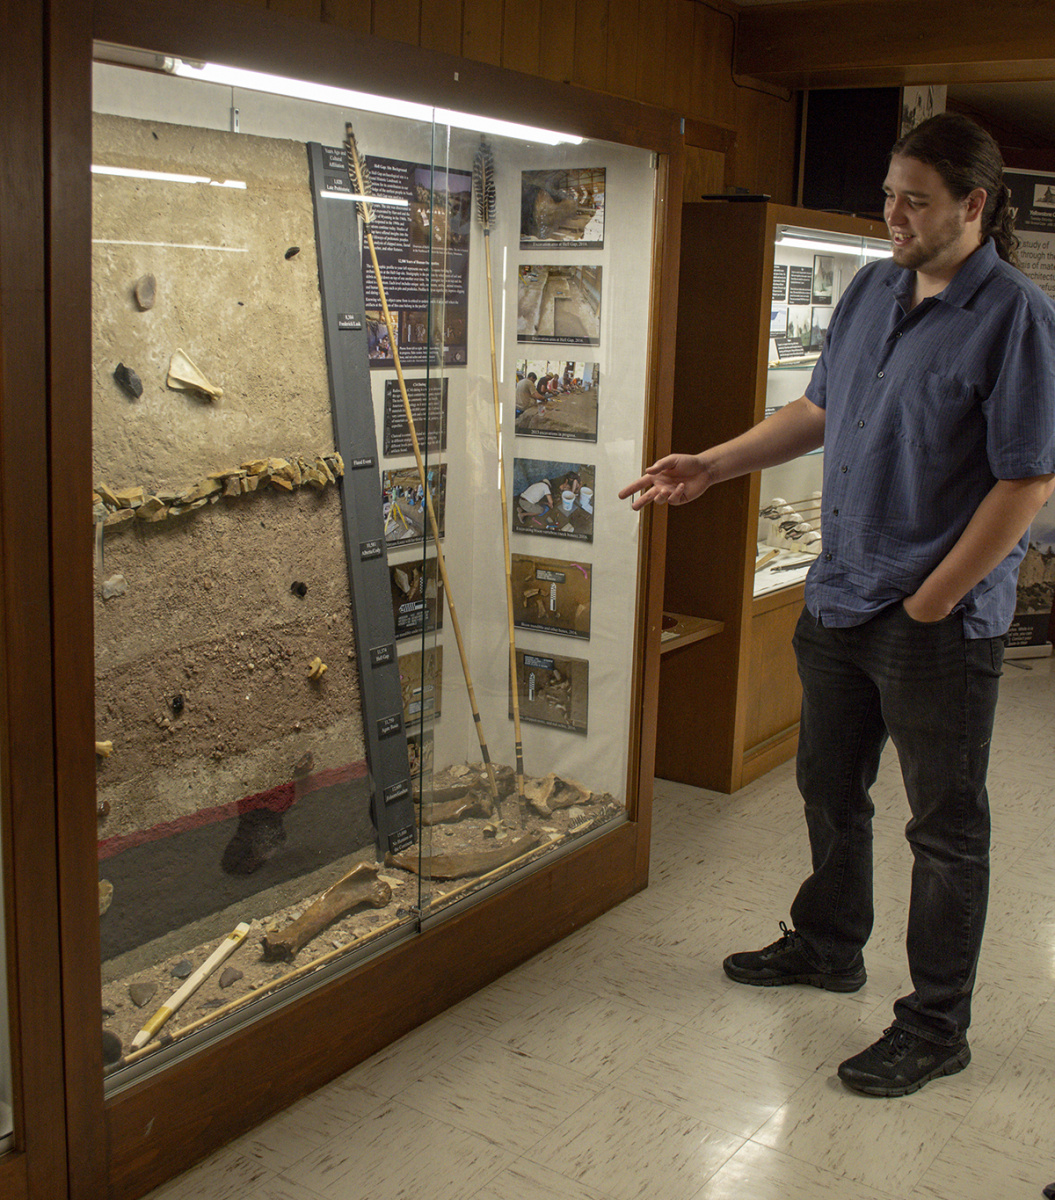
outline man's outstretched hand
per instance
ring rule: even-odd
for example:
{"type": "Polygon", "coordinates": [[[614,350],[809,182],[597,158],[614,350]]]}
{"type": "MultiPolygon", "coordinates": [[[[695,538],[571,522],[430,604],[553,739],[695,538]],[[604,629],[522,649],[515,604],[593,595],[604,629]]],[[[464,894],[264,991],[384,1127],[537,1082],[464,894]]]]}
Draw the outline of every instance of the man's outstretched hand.
{"type": "Polygon", "coordinates": [[[631,507],[637,512],[649,503],[676,505],[687,503],[699,497],[707,488],[711,481],[698,456],[687,454],[672,454],[661,459],[647,469],[644,475],[619,491],[619,499],[625,499],[639,492],[631,507]]]}

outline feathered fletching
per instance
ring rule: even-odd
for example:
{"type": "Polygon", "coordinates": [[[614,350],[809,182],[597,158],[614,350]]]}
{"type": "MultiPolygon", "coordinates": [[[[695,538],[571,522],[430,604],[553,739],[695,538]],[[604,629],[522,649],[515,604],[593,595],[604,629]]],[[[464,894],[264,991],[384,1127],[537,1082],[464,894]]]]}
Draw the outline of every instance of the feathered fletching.
{"type": "MultiPolygon", "coordinates": [[[[372,186],[368,170],[359,152],[352,124],[347,122],[344,145],[346,152],[348,174],[353,193],[364,196],[372,196],[372,186]]],[[[356,202],[357,209],[365,224],[373,222],[373,208],[364,199],[356,202]]]]}
{"type": "Polygon", "coordinates": [[[476,202],[476,214],[485,231],[489,231],[496,221],[496,196],[494,159],[490,144],[486,139],[482,139],[474,160],[473,171],[473,180],[476,202]]]}

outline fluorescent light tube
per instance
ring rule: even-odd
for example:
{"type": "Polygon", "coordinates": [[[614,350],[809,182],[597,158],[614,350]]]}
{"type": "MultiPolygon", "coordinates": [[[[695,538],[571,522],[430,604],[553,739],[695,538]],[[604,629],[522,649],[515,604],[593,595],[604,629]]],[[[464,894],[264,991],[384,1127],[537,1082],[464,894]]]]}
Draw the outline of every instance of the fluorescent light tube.
{"type": "Polygon", "coordinates": [[[458,128],[556,145],[560,143],[580,144],[584,139],[578,136],[459,112],[342,88],[211,63],[192,65],[177,58],[165,60],[174,75],[186,78],[317,102],[347,109],[354,109],[417,120],[427,123],[437,122],[458,128]]]}
{"type": "Polygon", "coordinates": [[[91,173],[122,177],[135,178],[164,182],[206,184],[212,186],[240,189],[246,189],[247,185],[244,181],[228,180],[219,181],[207,176],[200,176],[126,168],[92,163],[91,173]]]}
{"type": "Polygon", "coordinates": [[[824,253],[836,253],[877,258],[890,256],[892,251],[878,243],[861,247],[846,243],[807,238],[790,235],[778,235],[777,243],[781,246],[791,248],[811,250],[824,253]]]}

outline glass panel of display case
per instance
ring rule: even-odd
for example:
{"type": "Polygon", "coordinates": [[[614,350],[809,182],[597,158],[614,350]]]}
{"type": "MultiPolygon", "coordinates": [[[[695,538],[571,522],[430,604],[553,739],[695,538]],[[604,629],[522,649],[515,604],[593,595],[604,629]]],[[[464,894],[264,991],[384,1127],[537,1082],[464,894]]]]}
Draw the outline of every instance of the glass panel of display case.
{"type": "Polygon", "coordinates": [[[489,214],[480,212],[479,188],[474,199],[469,278],[469,345],[466,371],[448,367],[452,416],[464,413],[464,426],[449,438],[446,554],[458,591],[458,611],[472,613],[467,663],[460,663],[454,621],[442,629],[443,712],[434,729],[433,803],[422,811],[422,875],[430,882],[422,910],[432,913],[625,818],[631,696],[632,640],[637,529],[631,512],[615,500],[620,472],[640,455],[647,351],[650,264],[655,176],[650,153],[597,141],[532,144],[514,136],[492,136],[482,154],[479,135],[452,129],[450,160],[492,188],[489,214]]]}
{"type": "Polygon", "coordinates": [[[114,1088],[170,1043],[189,1046],[416,931],[428,917],[625,819],[639,522],[613,495],[640,463],[644,419],[655,174],[650,152],[519,128],[485,131],[453,114],[407,111],[389,99],[305,94],[296,81],[251,80],[159,58],[148,71],[96,65],[93,262],[98,803],[104,1001],[114,1088]]]}
{"type": "MultiPolygon", "coordinates": [[[[890,255],[889,243],[883,240],[788,225],[778,225],[774,251],[773,289],[770,316],[765,413],[766,417],[803,395],[822,348],[831,315],[841,295],[857,271],[869,261],[890,255]]],[[[802,582],[823,543],[821,524],[822,451],[817,451],[761,472],[757,567],[754,594],[760,595],[802,582]]]]}

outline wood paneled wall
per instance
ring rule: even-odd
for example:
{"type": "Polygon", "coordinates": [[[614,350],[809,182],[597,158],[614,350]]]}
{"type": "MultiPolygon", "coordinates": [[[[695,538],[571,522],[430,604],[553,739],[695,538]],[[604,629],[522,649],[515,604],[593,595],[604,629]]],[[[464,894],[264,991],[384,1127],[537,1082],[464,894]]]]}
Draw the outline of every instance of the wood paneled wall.
{"type": "Polygon", "coordinates": [[[687,198],[730,185],[768,194],[779,202],[792,202],[795,149],[796,105],[794,96],[733,78],[733,58],[737,16],[733,7],[691,0],[480,0],[242,0],[292,17],[323,22],[537,76],[541,88],[567,83],[661,107],[726,133],[732,145],[728,153],[689,142],[687,198]]]}

